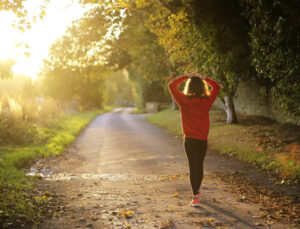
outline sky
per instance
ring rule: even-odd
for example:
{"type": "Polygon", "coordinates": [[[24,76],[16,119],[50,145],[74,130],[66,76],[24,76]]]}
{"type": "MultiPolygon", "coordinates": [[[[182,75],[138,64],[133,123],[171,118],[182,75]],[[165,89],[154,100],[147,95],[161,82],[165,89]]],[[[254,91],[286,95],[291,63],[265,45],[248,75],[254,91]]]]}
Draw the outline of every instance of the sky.
{"type": "MultiPolygon", "coordinates": [[[[11,58],[15,60],[16,64],[13,69],[14,74],[24,74],[31,77],[32,79],[36,79],[42,65],[44,58],[47,58],[49,48],[53,42],[64,34],[67,28],[73,21],[82,17],[86,9],[75,0],[50,0],[50,2],[45,9],[46,15],[43,19],[39,19],[33,24],[31,29],[24,32],[14,29],[11,25],[16,17],[12,12],[0,12],[0,60],[11,58]],[[23,43],[29,46],[27,49],[24,45],[18,48],[17,49],[16,44],[23,43]],[[26,56],[23,52],[30,52],[30,57],[26,56]]],[[[29,14],[36,15],[38,16],[42,5],[42,0],[27,0],[25,7],[28,11],[29,14]]]]}

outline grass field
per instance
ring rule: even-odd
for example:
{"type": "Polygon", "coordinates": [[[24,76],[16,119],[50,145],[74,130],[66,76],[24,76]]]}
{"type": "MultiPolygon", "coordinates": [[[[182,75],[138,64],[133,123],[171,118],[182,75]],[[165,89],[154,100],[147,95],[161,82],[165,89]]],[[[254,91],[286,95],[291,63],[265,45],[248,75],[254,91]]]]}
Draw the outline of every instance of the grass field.
{"type": "MultiPolygon", "coordinates": [[[[210,132],[208,142],[211,149],[217,150],[221,153],[237,157],[242,160],[255,164],[262,168],[279,174],[281,177],[295,179],[300,177],[300,142],[299,138],[300,134],[299,127],[282,125],[270,120],[261,117],[245,116],[239,115],[239,124],[230,125],[226,124],[226,117],[224,111],[217,109],[210,110],[210,132]]],[[[150,122],[160,126],[164,127],[172,133],[176,135],[182,135],[181,126],[180,112],[170,109],[166,109],[162,111],[147,117],[150,122]]]]}
{"type": "Polygon", "coordinates": [[[109,108],[105,109],[79,113],[68,115],[64,114],[50,121],[44,126],[38,129],[41,135],[42,135],[40,144],[36,144],[25,146],[17,146],[9,145],[0,147],[0,223],[4,228],[10,226],[12,222],[15,222],[19,220],[23,222],[31,222],[37,215],[39,211],[40,198],[34,192],[34,185],[37,178],[26,176],[25,170],[31,166],[37,159],[44,157],[49,157],[63,153],[66,147],[70,145],[85,126],[94,118],[99,114],[109,110],[109,108]]]}

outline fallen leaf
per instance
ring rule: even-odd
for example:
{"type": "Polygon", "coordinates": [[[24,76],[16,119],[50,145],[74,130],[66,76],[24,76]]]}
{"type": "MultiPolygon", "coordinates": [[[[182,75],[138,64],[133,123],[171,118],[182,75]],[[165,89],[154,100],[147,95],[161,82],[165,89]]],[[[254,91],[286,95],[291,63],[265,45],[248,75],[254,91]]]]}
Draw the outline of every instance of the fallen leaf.
{"type": "Polygon", "coordinates": [[[125,218],[129,218],[133,217],[134,212],[130,210],[128,211],[124,210],[126,209],[124,208],[122,209],[122,213],[125,218]]]}

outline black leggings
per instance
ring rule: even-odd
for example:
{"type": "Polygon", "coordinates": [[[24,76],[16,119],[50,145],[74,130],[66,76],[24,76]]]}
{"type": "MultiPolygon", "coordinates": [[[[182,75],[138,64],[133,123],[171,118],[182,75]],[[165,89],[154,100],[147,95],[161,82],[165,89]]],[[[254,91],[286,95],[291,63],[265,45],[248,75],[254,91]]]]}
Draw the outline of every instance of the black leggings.
{"type": "Polygon", "coordinates": [[[202,140],[191,138],[185,138],[184,141],[184,145],[189,164],[190,174],[190,180],[194,196],[195,195],[197,194],[202,182],[203,176],[203,164],[204,158],[206,154],[207,148],[207,142],[206,140],[202,140]]]}

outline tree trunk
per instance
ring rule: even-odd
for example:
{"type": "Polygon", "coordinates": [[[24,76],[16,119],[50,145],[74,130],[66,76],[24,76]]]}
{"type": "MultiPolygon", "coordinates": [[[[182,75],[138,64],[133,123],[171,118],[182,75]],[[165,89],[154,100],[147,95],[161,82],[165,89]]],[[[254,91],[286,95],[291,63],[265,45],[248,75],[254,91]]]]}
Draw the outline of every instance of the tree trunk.
{"type": "Polygon", "coordinates": [[[227,124],[231,124],[238,123],[236,114],[234,105],[233,100],[233,98],[227,97],[228,96],[224,97],[225,111],[226,111],[227,119],[227,124]]]}
{"type": "Polygon", "coordinates": [[[174,110],[178,110],[179,108],[177,104],[173,98],[172,99],[172,109],[174,110]]]}
{"type": "MultiPolygon", "coordinates": [[[[179,108],[174,99],[173,98],[172,96],[172,109],[174,110],[178,110],[179,108]]],[[[168,73],[171,77],[172,73],[172,70],[170,64],[168,64],[168,73]]]]}

